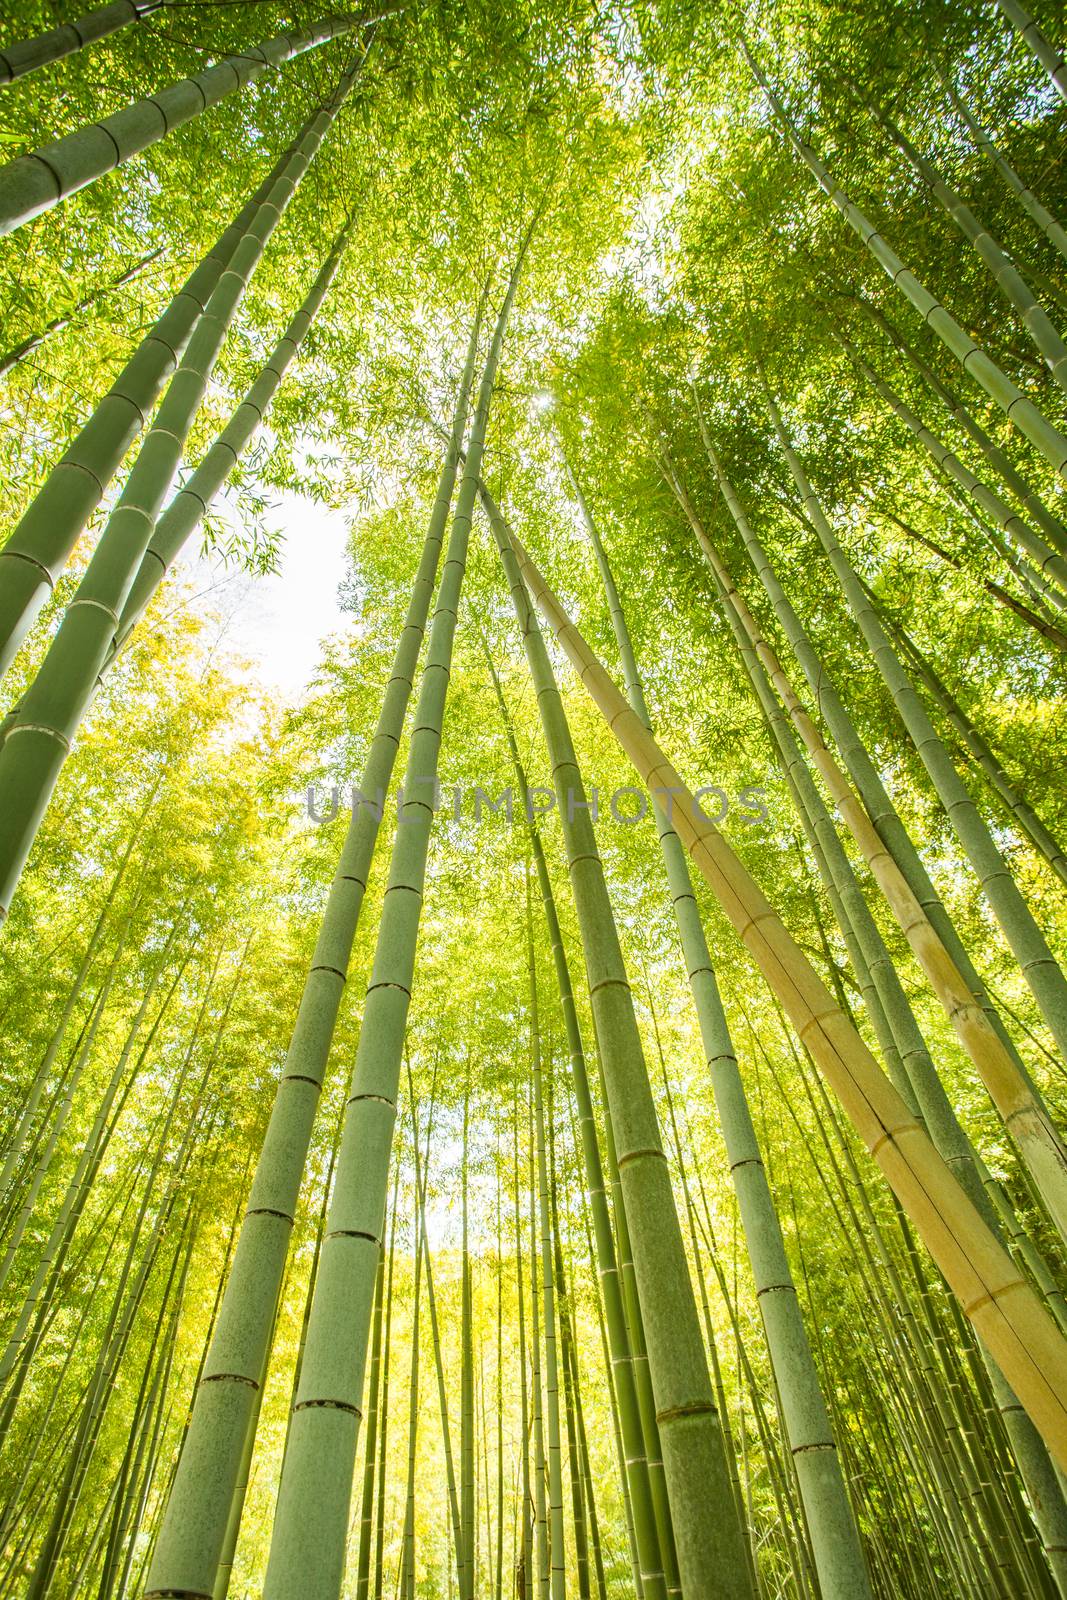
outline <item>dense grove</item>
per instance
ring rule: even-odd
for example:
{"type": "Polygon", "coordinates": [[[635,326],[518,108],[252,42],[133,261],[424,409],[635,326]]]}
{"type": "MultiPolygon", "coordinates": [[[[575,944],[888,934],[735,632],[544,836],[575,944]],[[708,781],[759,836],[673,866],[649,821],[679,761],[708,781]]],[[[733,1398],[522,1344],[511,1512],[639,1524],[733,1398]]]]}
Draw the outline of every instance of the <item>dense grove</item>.
{"type": "Polygon", "coordinates": [[[433,0],[334,13],[306,1],[121,0],[75,19],[59,0],[7,0],[0,37],[0,672],[0,1597],[641,1600],[1049,1600],[1067,1596],[1067,796],[1067,192],[1063,10],[1004,1],[864,4],[433,0]],[[318,510],[347,518],[342,614],[303,696],[268,691],[231,643],[225,592],[203,595],[201,552],[249,587],[293,557],[314,567],[318,510]],[[295,552],[275,506],[309,507],[295,552]]]}

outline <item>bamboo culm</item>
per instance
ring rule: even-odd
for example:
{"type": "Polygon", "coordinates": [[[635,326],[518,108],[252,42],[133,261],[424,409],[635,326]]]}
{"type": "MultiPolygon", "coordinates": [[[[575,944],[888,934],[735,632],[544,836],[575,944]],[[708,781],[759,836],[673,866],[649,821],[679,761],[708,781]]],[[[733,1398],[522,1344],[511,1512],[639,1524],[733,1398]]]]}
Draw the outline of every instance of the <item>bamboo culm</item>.
{"type": "Polygon", "coordinates": [[[226,57],[200,73],[173,85],[0,167],[0,236],[7,235],[132,158],[153,143],[261,75],[374,19],[329,17],[298,32],[280,34],[262,44],[226,57]]]}
{"type": "MultiPolygon", "coordinates": [[[[0,761],[0,916],[5,915],[55,785],[120,624],[120,616],[152,538],[161,505],[172,480],[229,327],[252,274],[355,78],[349,73],[330,107],[317,114],[218,280],[115,506],[38,672],[21,701],[17,718],[8,719],[0,761]]],[[[334,248],[310,298],[314,310],[321,303],[339,258],[334,248]]],[[[274,379],[273,366],[264,377],[274,379]]]]}
{"type": "MultiPolygon", "coordinates": [[[[553,958],[566,1035],[578,1120],[587,1196],[592,1222],[593,1251],[603,1304],[604,1331],[608,1349],[612,1391],[619,1422],[618,1456],[628,1510],[633,1522],[634,1585],[650,1600],[666,1600],[666,1587],[648,1459],[646,1453],[616,1242],[613,1230],[596,1127],[584,1046],[576,1009],[569,966],[543,843],[531,816],[528,831],[553,958]]],[[[496,671],[488,659],[520,795],[527,796],[528,784],[496,671]]],[[[504,528],[504,517],[483,482],[479,492],[488,517],[504,528]]]]}
{"type": "Polygon", "coordinates": [[[363,776],[362,794],[371,802],[356,804],[329,894],[265,1138],[209,1356],[194,1401],[190,1429],[166,1507],[148,1581],[148,1594],[172,1591],[211,1592],[247,1425],[277,1302],[318,1101],[381,820],[382,807],[372,802],[389,788],[431,600],[454,483],[476,353],[479,320],[475,319],[454,422],[411,598],[363,776]]]}
{"type": "Polygon", "coordinates": [[[436,791],[435,778],[455,630],[480,458],[505,330],[530,236],[528,231],[516,261],[485,362],[430,635],[410,747],[401,810],[349,1094],[334,1191],[309,1326],[306,1350],[282,1475],[264,1589],[265,1600],[286,1600],[296,1590],[309,1600],[336,1600],[341,1588],[377,1251],[380,1246],[401,1060],[436,791]]]}
{"type": "Polygon", "coordinates": [[[125,28],[131,23],[142,21],[164,5],[166,0],[112,0],[112,3],[85,13],[76,19],[27,39],[4,46],[0,51],[0,85],[10,83],[30,73],[79,51],[125,28]]]}
{"type": "Polygon", "coordinates": [[[673,788],[680,800],[675,812],[680,836],[841,1103],[856,1130],[882,1170],[978,1332],[982,1335],[1062,1470],[1067,1468],[1067,1344],[1010,1257],[994,1238],[930,1142],[738,858],[693,801],[692,792],[643,726],[573,623],[515,534],[511,534],[515,557],[555,637],[650,791],[673,788]]]}
{"type": "MultiPolygon", "coordinates": [[[[780,1389],[788,1439],[807,1515],[821,1590],[826,1599],[870,1596],[865,1563],[828,1416],[784,1248],[782,1232],[747,1101],[683,847],[661,800],[655,799],[656,824],[683,955],[725,1142],[772,1363],[780,1389]]],[[[584,496],[569,465],[567,470],[599,568],[630,706],[651,733],[651,721],[629,630],[608,557],[584,496]]]]}
{"type": "Polygon", "coordinates": [[[617,1143],[617,1167],[633,1251],[640,1311],[644,1325],[682,1588],[698,1594],[713,1592],[717,1583],[738,1598],[752,1594],[749,1567],[735,1513],[723,1443],[679,1222],[628,982],[588,806],[551,664],[516,558],[507,525],[494,519],[492,525],[534,682],[561,815],[610,1112],[617,1143]]]}
{"type": "Polygon", "coordinates": [[[116,379],[50,473],[0,551],[0,676],[7,669],[68,560],[77,541],[154,406],[169,375],[175,371],[198,320],[234,252],[290,159],[295,143],[282,152],[271,171],[180,288],[129,357],[116,379]]]}
{"type": "Polygon", "coordinates": [[[1059,476],[1067,480],[1067,436],[1051,424],[1038,407],[1014,384],[905,264],[836,181],[811,147],[802,139],[743,39],[739,44],[751,70],[783,128],[788,139],[830,201],[850,225],[897,288],[952,353],[965,372],[977,382],[1046,459],[1059,476]]]}

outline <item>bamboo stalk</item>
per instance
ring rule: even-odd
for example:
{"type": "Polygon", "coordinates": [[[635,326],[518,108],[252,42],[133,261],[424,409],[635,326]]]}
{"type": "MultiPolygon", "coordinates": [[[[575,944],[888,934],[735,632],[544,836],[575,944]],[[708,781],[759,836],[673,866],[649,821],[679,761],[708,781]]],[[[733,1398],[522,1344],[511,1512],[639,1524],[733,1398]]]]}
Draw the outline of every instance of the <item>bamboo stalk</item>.
{"type": "Polygon", "coordinates": [[[856,1131],[885,1176],[975,1328],[988,1345],[1061,1469],[1067,1471],[1067,1344],[1001,1245],[996,1242],[936,1151],[730,846],[699,810],[688,787],[637,718],[553,594],[515,534],[511,542],[527,585],[556,639],[648,788],[681,798],[674,810],[678,831],[701,872],[839,1100],[856,1131]]]}

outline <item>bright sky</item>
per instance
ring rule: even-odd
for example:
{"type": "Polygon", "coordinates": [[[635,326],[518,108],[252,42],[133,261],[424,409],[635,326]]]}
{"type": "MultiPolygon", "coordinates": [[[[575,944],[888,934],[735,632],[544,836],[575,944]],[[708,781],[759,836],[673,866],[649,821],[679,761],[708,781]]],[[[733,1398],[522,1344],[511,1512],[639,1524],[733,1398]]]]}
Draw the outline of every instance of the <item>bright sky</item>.
{"type": "Polygon", "coordinates": [[[282,532],[277,574],[257,578],[225,566],[215,557],[200,558],[191,568],[190,579],[201,598],[198,604],[226,617],[224,647],[251,662],[255,677],[289,703],[298,703],[314,673],[322,639],[349,623],[338,608],[337,591],[345,572],[345,514],[327,510],[302,496],[285,492],[265,518],[268,528],[282,532]]]}

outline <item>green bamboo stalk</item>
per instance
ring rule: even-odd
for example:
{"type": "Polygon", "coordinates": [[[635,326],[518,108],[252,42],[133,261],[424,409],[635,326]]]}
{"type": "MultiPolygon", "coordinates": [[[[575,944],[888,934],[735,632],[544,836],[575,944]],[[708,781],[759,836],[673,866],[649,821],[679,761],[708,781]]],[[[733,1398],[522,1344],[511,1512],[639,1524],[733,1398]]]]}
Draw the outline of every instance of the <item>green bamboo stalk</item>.
{"type": "Polygon", "coordinates": [[[282,1476],[263,1600],[282,1600],[297,1588],[307,1600],[335,1600],[341,1588],[376,1258],[387,1184],[403,1036],[409,1005],[422,894],[436,795],[436,771],[456,620],[485,429],[506,326],[530,236],[528,231],[509,282],[484,367],[430,637],[404,782],[404,794],[354,1068],[329,1223],[313,1305],[304,1366],[282,1476]]]}
{"type": "Polygon", "coordinates": [[[261,44],[225,57],[191,78],[184,79],[93,123],[0,167],[0,237],[13,231],[127,161],[170,132],[261,76],[269,68],[276,68],[314,48],[373,21],[375,17],[334,16],[292,33],[284,32],[261,44]]]}
{"type": "MultiPolygon", "coordinates": [[[[844,1485],[831,1427],[786,1256],[779,1220],[764,1168],[683,847],[663,802],[656,800],[656,823],[683,955],[725,1143],[773,1368],[781,1393],[788,1439],[809,1525],[821,1590],[826,1597],[870,1596],[860,1537],[844,1485]]],[[[650,732],[651,721],[627,623],[608,557],[586,500],[568,464],[568,478],[597,561],[630,705],[650,732]]]]}
{"type": "MultiPolygon", "coordinates": [[[[543,845],[528,804],[528,783],[497,674],[487,651],[487,659],[524,810],[552,952],[567,1039],[572,1084],[577,1104],[587,1201],[592,1215],[596,1267],[609,1350],[609,1374],[620,1427],[618,1458],[628,1512],[633,1521],[634,1586],[650,1600],[666,1600],[666,1582],[637,1391],[632,1348],[624,1301],[618,1255],[608,1204],[584,1048],[567,957],[543,845]]],[[[498,508],[483,483],[480,487],[481,500],[491,520],[504,521],[498,508]]]]}
{"type": "Polygon", "coordinates": [[[609,1108],[617,1142],[618,1170],[631,1239],[641,1315],[645,1330],[682,1590],[709,1594],[717,1584],[739,1598],[752,1593],[742,1536],[736,1520],[722,1440],[685,1253],[629,987],[588,806],[550,660],[505,525],[491,521],[530,666],[554,778],[584,950],[609,1108]]]}
{"type": "Polygon", "coordinates": [[[390,1220],[389,1260],[386,1290],[385,1325],[382,1358],[382,1377],[379,1451],[375,1522],[375,1550],[372,1592],[374,1600],[382,1600],[384,1581],[384,1556],[387,1453],[389,1410],[389,1389],[394,1271],[400,1173],[398,1164],[394,1179],[390,1220]]]}
{"type": "MultiPolygon", "coordinates": [[[[344,79],[331,105],[317,116],[223,272],[192,335],[182,363],[172,381],[63,619],[0,747],[0,917],[6,912],[80,722],[89,704],[156,525],[157,519],[229,328],[251,276],[353,82],[355,70],[344,79]]],[[[305,333],[331,282],[353,224],[351,219],[340,233],[295,323],[297,334],[305,333]]],[[[291,356],[300,344],[289,329],[279,352],[291,356]]],[[[263,376],[276,388],[278,377],[271,365],[263,376]]],[[[156,583],[163,574],[153,567],[149,570],[156,583]]],[[[201,517],[207,505],[197,500],[201,517]]]]}
{"type": "Polygon", "coordinates": [[[768,392],[767,410],[791,471],[806,515],[815,529],[844,596],[966,854],[1054,1039],[1061,1050],[1067,1052],[1067,983],[971,797],[959,777],[842,548],[794,450],[778,409],[768,392]]]}
{"type": "Polygon", "coordinates": [[[1067,346],[1022,274],[1006,254],[1003,248],[959,194],[942,176],[935,164],[922,154],[885,111],[868,102],[875,115],[921,179],[987,267],[1003,297],[1018,315],[1029,337],[1061,389],[1067,390],[1067,346]]]}
{"type": "Polygon", "coordinates": [[[81,50],[127,27],[130,23],[142,21],[165,4],[167,0],[113,0],[111,3],[85,13],[76,19],[21,41],[6,45],[0,51],[0,84],[8,84],[32,72],[81,50]]]}
{"type": "Polygon", "coordinates": [[[631,709],[514,533],[510,543],[524,580],[530,583],[552,630],[612,732],[650,790],[665,778],[683,802],[676,810],[679,833],[742,940],[758,962],[770,986],[806,1042],[850,1120],[910,1216],[973,1324],[990,1346],[1057,1462],[1067,1468],[1067,1346],[1038,1298],[974,1208],[845,1015],[840,1012],[808,960],[722,835],[698,808],[687,785],[631,709]],[[1026,1333],[1007,1331],[1017,1321],[1026,1333]]]}
{"type": "Polygon", "coordinates": [[[1035,561],[1041,575],[1054,579],[1062,589],[1067,589],[1067,559],[1047,545],[1025,521],[994,491],[974,474],[921,420],[904,402],[888,383],[875,372],[843,334],[836,332],[836,338],[857,368],[941,470],[964,490],[1001,531],[1017,541],[1035,561]]]}
{"type": "MultiPolygon", "coordinates": [[[[422,1232],[422,1209],[417,1203],[415,1208],[414,1275],[411,1330],[411,1351],[409,1371],[407,1465],[399,1588],[400,1600],[415,1600],[416,1535],[415,1530],[415,1487],[419,1409],[421,1284],[424,1247],[422,1232]]],[[[415,1105],[413,1099],[411,1105],[413,1140],[418,1145],[420,1135],[415,1105]]]]}
{"type": "Polygon", "coordinates": [[[589,1549],[585,1495],[585,1479],[578,1432],[577,1412],[578,1398],[575,1391],[574,1332],[568,1296],[561,1237],[557,1188],[557,1169],[555,1138],[554,1095],[550,1092],[546,1123],[548,1135],[548,1185],[552,1234],[553,1274],[556,1296],[559,1331],[560,1367],[563,1385],[564,1405],[575,1552],[575,1567],[580,1600],[590,1600],[589,1549]]]}
{"type": "Polygon", "coordinates": [[[474,1600],[476,1583],[475,1562],[475,1428],[473,1370],[473,1311],[469,1233],[468,1155],[469,1149],[469,1068],[464,1091],[461,1188],[462,1235],[461,1254],[461,1391],[460,1556],[458,1564],[458,1588],[460,1600],[474,1600]]]}
{"type": "MultiPolygon", "coordinates": [[[[458,1572],[463,1561],[463,1543],[461,1531],[461,1521],[447,1399],[447,1388],[431,1260],[426,1227],[426,1200],[429,1172],[423,1169],[417,1143],[414,1149],[417,1198],[419,1211],[427,1300],[431,1328],[446,1474],[446,1485],[450,1514],[454,1555],[458,1572]]],[[[435,1061],[434,1076],[435,1085],[437,1068],[435,1061]]]]}
{"type": "Polygon", "coordinates": [[[169,375],[175,371],[196,324],[229,261],[288,162],[295,146],[290,144],[238,215],[219,237],[138,344],[119,375],[56,464],[0,552],[0,676],[7,669],[68,560],[79,537],[151,411],[169,375]]]}
{"type": "Polygon", "coordinates": [[[896,638],[920,679],[960,738],[966,751],[993,791],[1008,810],[1018,828],[1063,883],[1067,885],[1067,855],[1009,776],[987,741],[948,689],[944,682],[901,624],[890,616],[867,588],[868,596],[877,613],[896,638]]]}
{"type": "Polygon", "coordinates": [[[530,1243],[529,1252],[531,1315],[530,1348],[531,1438],[533,1453],[533,1530],[537,1571],[531,1571],[531,1590],[535,1587],[538,1600],[549,1600],[551,1575],[550,1564],[549,1522],[546,1490],[547,1468],[542,1373],[542,1351],[539,1273],[540,1252],[537,1219],[537,1191],[533,1096],[531,1084],[528,1108],[528,1192],[530,1243]]]}
{"type": "Polygon", "coordinates": [[[944,384],[935,371],[880,310],[864,296],[856,294],[855,299],[865,313],[886,335],[938,397],[955,421],[974,442],[1007,487],[1032,518],[1048,545],[1062,554],[1067,553],[1067,527],[1051,513],[1041,497],[977,420],[954,391],[944,384]]]}
{"type": "MultiPolygon", "coordinates": [[[[879,232],[836,181],[809,145],[803,140],[743,39],[738,42],[751,70],[783,128],[788,139],[826,195],[863,242],[897,288],[943,342],[963,368],[978,383],[1049,462],[1058,475],[1067,479],[1067,437],[1050,423],[1037,406],[995,364],[888,245],[879,232]]],[[[1016,0],[998,0],[998,4],[1014,4],[1016,0]]]]}
{"type": "MultiPolygon", "coordinates": [[[[643,1589],[629,1484],[625,1466],[626,1458],[621,1426],[618,1398],[613,1378],[610,1347],[601,1295],[595,1295],[594,1299],[598,1332],[606,1376],[616,1454],[620,1469],[619,1484],[621,1490],[632,1576],[636,1600],[642,1600],[643,1589]]],[[[582,1219],[587,1258],[592,1269],[597,1271],[597,1260],[590,1217],[588,1194],[582,1191],[582,1219]]],[[[573,1146],[579,1149],[579,1136],[576,1126],[576,1116],[573,1104],[568,1105],[573,1146]]],[[[601,1561],[599,1528],[594,1537],[594,1547],[601,1561]]],[[[595,1500],[591,1492],[587,1493],[587,1505],[595,1508],[595,1500]]],[[[587,1450],[585,1464],[591,1469],[587,1450]]]]}
{"type": "Polygon", "coordinates": [[[544,1339],[547,1442],[550,1586],[551,1600],[566,1600],[566,1580],[560,1419],[554,1255],[548,1173],[547,1135],[537,985],[537,975],[528,866],[526,874],[526,937],[527,947],[531,1073],[533,1097],[544,1339]]]}
{"type": "Polygon", "coordinates": [[[282,334],[270,357],[244,398],[196,468],[159,517],[122,606],[114,632],[114,651],[123,648],[158,588],[163,577],[198,527],[264,420],[270,406],[315,319],[334,280],[358,217],[354,213],[339,233],[308,294],[282,334]]]}
{"type": "Polygon", "coordinates": [[[148,1595],[176,1590],[208,1594],[213,1586],[246,1430],[272,1324],[315,1115],[384,804],[401,735],[429,608],[455,476],[475,358],[480,316],[475,318],[453,428],[409,605],[364,773],[361,802],[355,806],[324,913],[250,1197],[208,1362],[195,1396],[189,1435],[168,1500],[149,1577],[148,1595]]]}
{"type": "Polygon", "coordinates": [[[520,1390],[521,1445],[520,1500],[521,1533],[517,1540],[515,1571],[517,1600],[533,1600],[534,1590],[533,1565],[533,1530],[531,1516],[532,1497],[529,1452],[531,1429],[529,1387],[527,1373],[527,1350],[520,1197],[521,1185],[519,1158],[519,1103],[517,1093],[513,1109],[513,1159],[515,1258],[520,1390]]]}
{"type": "Polygon", "coordinates": [[[365,1460],[360,1522],[360,1536],[357,1567],[356,1600],[367,1600],[370,1580],[370,1565],[373,1536],[373,1510],[381,1384],[381,1368],[385,1265],[385,1250],[379,1253],[373,1316],[368,1421],[365,1440],[365,1460]]]}
{"type": "Polygon", "coordinates": [[[990,161],[1008,189],[1062,257],[1067,261],[1067,233],[1014,170],[998,148],[990,134],[981,126],[956,87],[949,78],[944,77],[943,82],[951,105],[968,130],[978,150],[990,161]]]}
{"type": "Polygon", "coordinates": [[[1036,60],[1044,69],[1061,99],[1067,100],[1067,66],[1061,53],[1057,52],[1045,36],[1036,21],[1017,0],[994,0],[998,10],[1036,60]]]}

